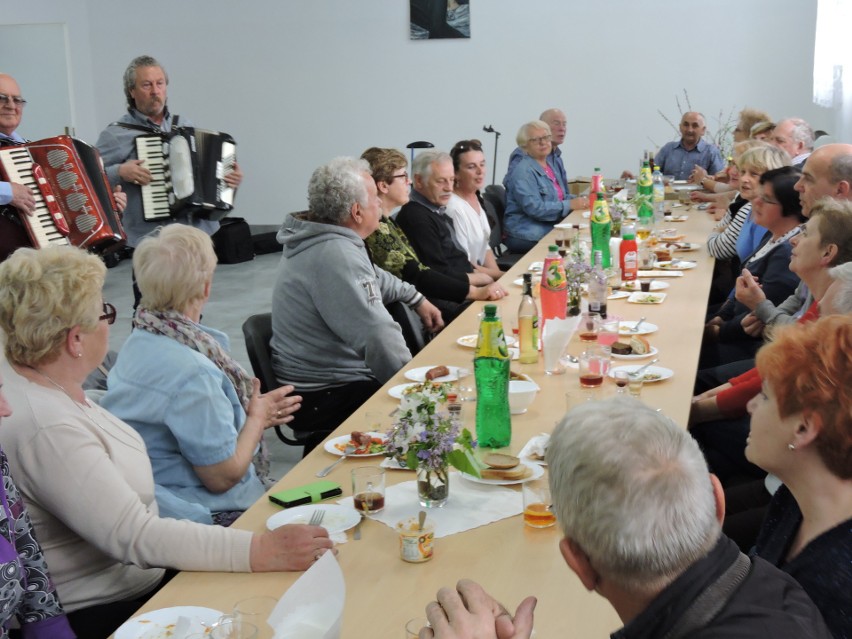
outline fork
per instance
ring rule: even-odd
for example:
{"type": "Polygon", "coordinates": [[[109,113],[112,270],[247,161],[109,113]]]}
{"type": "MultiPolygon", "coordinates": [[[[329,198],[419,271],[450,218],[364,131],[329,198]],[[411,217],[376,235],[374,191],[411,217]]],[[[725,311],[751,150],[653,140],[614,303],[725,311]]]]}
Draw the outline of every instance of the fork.
{"type": "Polygon", "coordinates": [[[341,457],[337,460],[325,468],[321,470],[316,473],[316,477],[322,478],[326,476],[339,464],[355,451],[355,446],[350,444],[345,447],[345,448],[341,457]]]}
{"type": "Polygon", "coordinates": [[[642,366],[638,369],[629,374],[630,376],[635,378],[640,376],[645,370],[653,364],[659,361],[659,358],[656,358],[642,366]]]}
{"type": "Polygon", "coordinates": [[[309,525],[313,526],[317,526],[321,525],[325,514],[325,510],[318,509],[314,510],[309,521],[309,525]]]}

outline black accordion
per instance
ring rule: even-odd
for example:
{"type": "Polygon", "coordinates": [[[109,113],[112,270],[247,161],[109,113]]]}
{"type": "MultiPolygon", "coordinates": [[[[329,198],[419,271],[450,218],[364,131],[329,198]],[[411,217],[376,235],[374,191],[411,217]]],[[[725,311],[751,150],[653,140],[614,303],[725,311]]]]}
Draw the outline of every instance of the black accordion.
{"type": "Polygon", "coordinates": [[[137,153],[152,174],[152,182],[142,187],[143,216],[146,221],[156,221],[172,217],[178,214],[191,213],[198,217],[217,221],[226,216],[232,209],[236,190],[225,183],[224,177],[234,166],[236,159],[236,144],[232,136],[226,133],[190,127],[173,127],[169,133],[150,133],[137,136],[135,140],[137,153]]]}

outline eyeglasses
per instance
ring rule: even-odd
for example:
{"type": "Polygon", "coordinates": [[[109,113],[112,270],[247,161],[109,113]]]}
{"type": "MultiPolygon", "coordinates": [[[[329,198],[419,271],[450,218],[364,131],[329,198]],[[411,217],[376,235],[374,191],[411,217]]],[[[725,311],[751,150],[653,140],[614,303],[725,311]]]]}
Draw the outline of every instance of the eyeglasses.
{"type": "Polygon", "coordinates": [[[536,144],[549,143],[552,139],[552,135],[547,135],[534,138],[529,138],[528,142],[532,144],[536,144]]]}
{"type": "Polygon", "coordinates": [[[409,175],[407,172],[403,172],[403,173],[395,175],[392,175],[389,182],[392,183],[394,180],[399,179],[403,179],[404,181],[408,181],[409,179],[409,175]]]}
{"type": "Polygon", "coordinates": [[[116,308],[111,304],[103,301],[103,313],[98,319],[99,321],[106,320],[109,325],[114,324],[117,314],[116,308]]]}
{"type": "Polygon", "coordinates": [[[12,96],[5,94],[0,94],[0,103],[6,102],[12,104],[16,107],[21,108],[27,104],[27,101],[19,96],[12,96]]]}

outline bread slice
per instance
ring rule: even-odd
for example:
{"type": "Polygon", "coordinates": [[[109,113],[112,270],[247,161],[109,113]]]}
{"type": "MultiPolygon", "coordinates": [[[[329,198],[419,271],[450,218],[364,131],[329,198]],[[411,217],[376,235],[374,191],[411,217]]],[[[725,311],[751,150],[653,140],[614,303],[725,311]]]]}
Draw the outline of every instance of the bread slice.
{"type": "Polygon", "coordinates": [[[632,354],[639,355],[647,354],[651,348],[650,344],[647,339],[638,335],[633,335],[630,340],[630,345],[632,354]]]}
{"type": "Polygon", "coordinates": [[[509,469],[514,468],[519,465],[520,461],[519,458],[511,455],[500,453],[490,453],[483,458],[483,462],[492,469],[509,469]]]}
{"type": "Polygon", "coordinates": [[[487,468],[480,471],[481,478],[485,479],[511,481],[524,479],[532,474],[531,468],[526,465],[519,464],[517,467],[509,469],[503,469],[487,468]]]}

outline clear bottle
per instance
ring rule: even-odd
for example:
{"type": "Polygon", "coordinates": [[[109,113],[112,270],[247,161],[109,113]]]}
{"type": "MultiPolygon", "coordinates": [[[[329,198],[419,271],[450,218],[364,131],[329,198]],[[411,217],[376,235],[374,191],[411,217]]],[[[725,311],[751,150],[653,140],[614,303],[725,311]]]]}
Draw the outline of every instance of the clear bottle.
{"type": "Polygon", "coordinates": [[[611,230],[611,219],[608,206],[603,192],[599,192],[596,199],[594,209],[592,210],[590,219],[592,246],[592,255],[599,251],[602,255],[604,268],[608,268],[611,264],[610,246],[611,230]]]}
{"type": "Polygon", "coordinates": [[[655,166],[652,175],[653,198],[653,202],[655,223],[659,224],[663,222],[665,206],[665,188],[663,176],[659,166],[655,166]]]}
{"type": "Polygon", "coordinates": [[[598,196],[598,193],[604,191],[603,178],[600,167],[595,167],[594,172],[591,179],[591,183],[589,195],[589,209],[594,211],[594,204],[598,196]]]}
{"type": "Polygon", "coordinates": [[[532,293],[531,273],[523,273],[523,296],[518,310],[519,346],[520,351],[519,360],[521,364],[536,363],[539,357],[538,348],[539,339],[538,334],[539,315],[537,306],[532,293]]]}
{"type": "Polygon", "coordinates": [[[623,281],[633,281],[637,279],[638,275],[638,246],[635,237],[635,233],[632,226],[625,226],[622,241],[620,247],[620,260],[621,276],[623,281]]]}
{"type": "Polygon", "coordinates": [[[566,314],[567,292],[567,282],[563,264],[556,245],[550,245],[548,253],[544,261],[540,291],[541,305],[541,314],[540,329],[543,333],[546,321],[553,318],[564,319],[566,314]]]}
{"type": "Polygon", "coordinates": [[[477,392],[476,413],[476,434],[479,446],[486,448],[501,448],[509,445],[511,441],[511,421],[508,396],[510,363],[502,326],[498,318],[496,305],[489,304],[484,307],[484,316],[480,324],[479,334],[474,357],[474,372],[477,392]]]}
{"type": "Polygon", "coordinates": [[[598,250],[594,252],[594,265],[593,269],[589,275],[589,288],[588,297],[589,311],[595,313],[599,313],[602,318],[607,318],[607,295],[608,289],[607,278],[602,265],[602,252],[598,250]]]}

